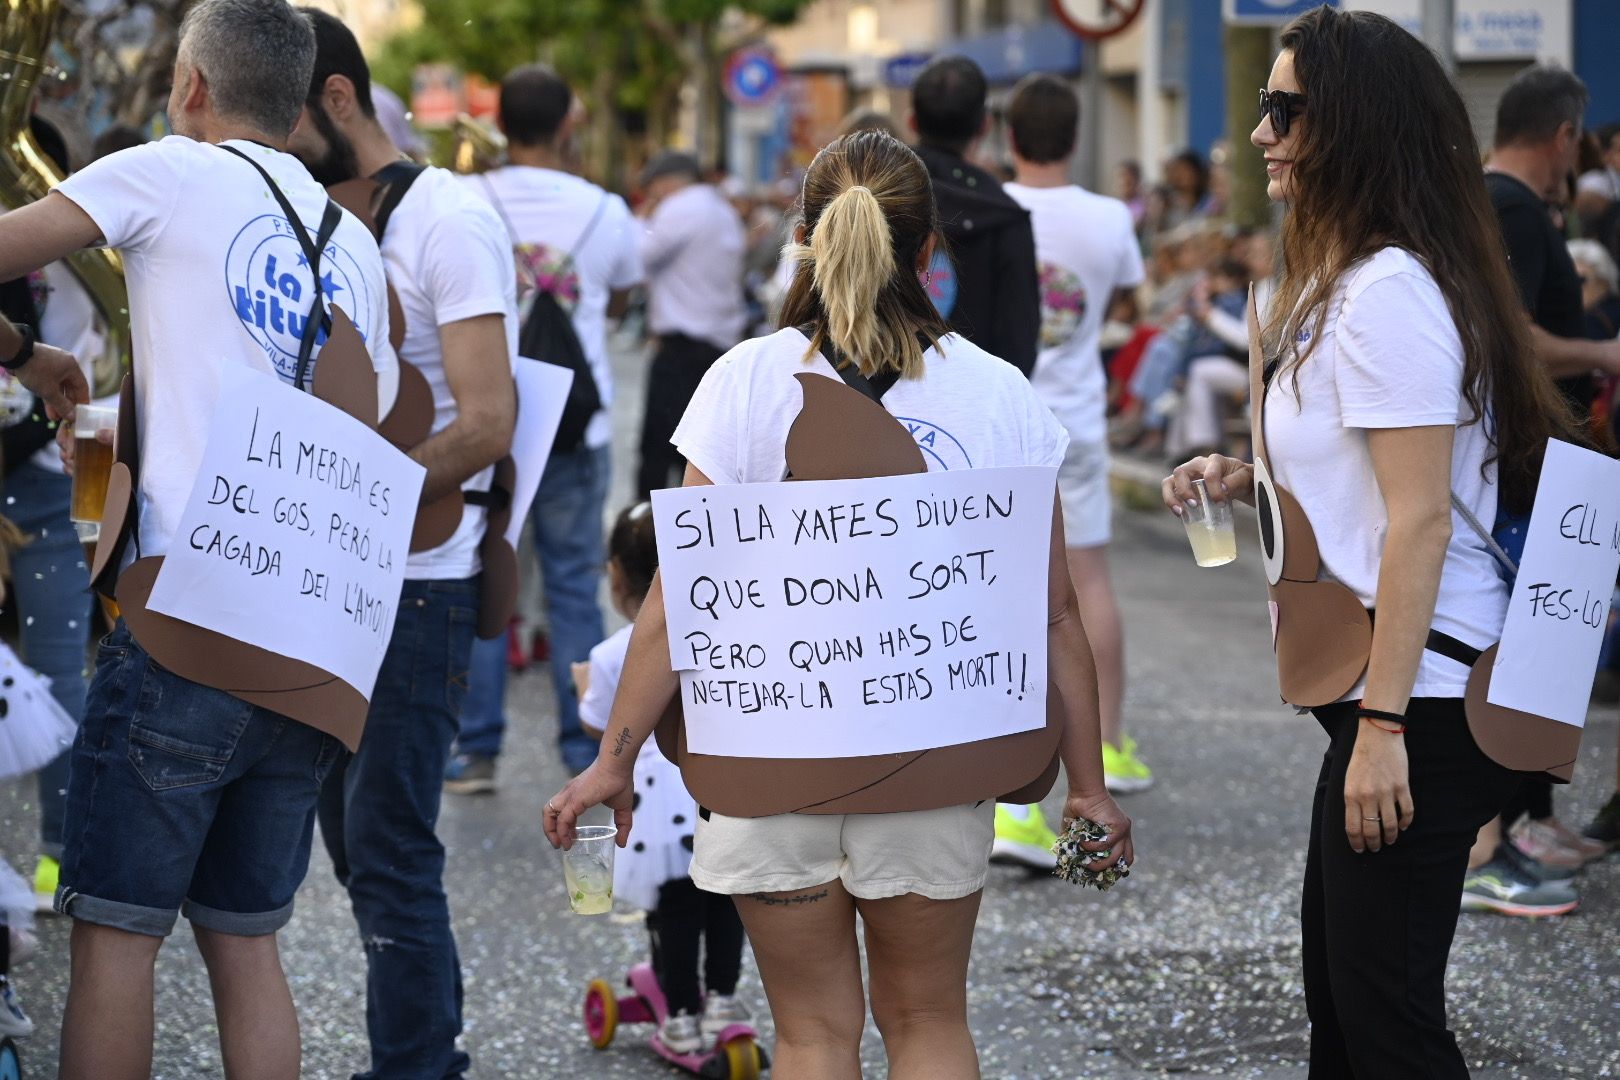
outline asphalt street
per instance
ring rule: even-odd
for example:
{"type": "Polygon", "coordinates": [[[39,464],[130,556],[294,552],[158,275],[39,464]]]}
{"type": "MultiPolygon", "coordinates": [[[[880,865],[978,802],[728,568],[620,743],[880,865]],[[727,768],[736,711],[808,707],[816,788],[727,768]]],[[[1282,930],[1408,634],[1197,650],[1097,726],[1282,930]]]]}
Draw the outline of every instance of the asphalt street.
{"type": "MultiPolygon", "coordinates": [[[[1139,865],[1127,883],[1105,896],[1013,868],[995,867],[986,894],[971,974],[972,1020],[987,1078],[1143,1078],[1178,1073],[1288,1080],[1304,1077],[1305,1019],[1298,965],[1297,906],[1311,790],[1325,740],[1313,721],[1282,708],[1275,692],[1260,564],[1249,521],[1240,521],[1240,560],[1222,569],[1197,569],[1178,525],[1165,514],[1120,510],[1113,561],[1128,634],[1127,721],[1159,779],[1155,789],[1125,802],[1135,821],[1139,865]]],[[[552,749],[554,708],[548,678],[533,670],[511,682],[508,747],[494,797],[446,797],[440,833],[449,851],[448,885],[464,965],[467,1046],[478,1078],[675,1077],[642,1043],[650,1029],[626,1027],[605,1053],[588,1046],[579,1017],[584,988],[592,978],[617,979],[645,954],[645,935],[636,912],[582,918],[568,911],[558,859],[539,834],[540,808],[565,777],[552,749]]],[[[1464,916],[1451,969],[1452,1023],[1479,1078],[1620,1077],[1620,858],[1585,873],[1580,912],[1551,922],[1464,916]]],[[[320,846],[281,947],[303,1021],[305,1076],[340,1079],[367,1066],[362,953],[347,907],[320,846]]],[[[156,1077],[168,1080],[222,1075],[204,969],[183,923],[159,957],[156,1077]]],[[[66,975],[68,927],[59,919],[40,920],[41,955],[16,972],[16,983],[40,1031],[23,1045],[26,1076],[52,1076],[66,975]]],[[[1565,820],[1582,824],[1609,794],[1616,750],[1616,711],[1597,708],[1591,716],[1576,782],[1557,796],[1565,820]]],[[[0,848],[18,869],[31,869],[37,815],[31,782],[0,789],[0,848]]],[[[622,494],[640,404],[638,350],[621,348],[619,471],[622,494]]],[[[768,1046],[770,1026],[758,980],[749,972],[740,991],[758,1014],[768,1046]]],[[[870,1077],[884,1076],[881,1045],[870,1030],[863,1052],[870,1077]]]]}

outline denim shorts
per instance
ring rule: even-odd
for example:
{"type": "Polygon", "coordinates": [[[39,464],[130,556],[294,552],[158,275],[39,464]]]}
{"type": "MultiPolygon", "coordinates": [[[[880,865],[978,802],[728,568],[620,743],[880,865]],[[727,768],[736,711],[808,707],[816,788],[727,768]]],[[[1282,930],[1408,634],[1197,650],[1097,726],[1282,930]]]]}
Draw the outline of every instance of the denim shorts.
{"type": "Polygon", "coordinates": [[[73,745],[57,911],[77,919],[143,935],[166,937],[181,912],[196,926],[228,935],[255,936],[277,932],[291,918],[294,896],[307,871],[319,788],[342,748],[338,740],[298,722],[180,677],[157,664],[121,624],[102,642],[82,724],[73,745]]]}

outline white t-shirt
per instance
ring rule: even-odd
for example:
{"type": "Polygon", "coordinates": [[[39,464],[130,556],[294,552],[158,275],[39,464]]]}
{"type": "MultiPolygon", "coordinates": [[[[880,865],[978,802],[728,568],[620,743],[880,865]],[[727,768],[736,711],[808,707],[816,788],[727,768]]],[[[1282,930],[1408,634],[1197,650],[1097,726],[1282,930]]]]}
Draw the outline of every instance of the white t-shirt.
{"type": "MultiPolygon", "coordinates": [[[[680,769],[661,754],[654,737],[648,737],[641,747],[633,768],[634,817],[629,845],[616,856],[614,868],[614,895],[618,900],[646,910],[655,909],[662,885],[688,876],[698,811],[695,801],[686,790],[680,769]]],[[[633,626],[625,626],[590,650],[590,681],[580,706],[581,722],[605,731],[624,666],[633,626]]]]}
{"type": "MultiPolygon", "coordinates": [[[[313,279],[292,228],[257,171],[220,146],[173,136],[101,158],[63,182],[56,190],[79,206],[98,225],[107,246],[121,250],[129,293],[141,461],[138,497],[140,555],[165,554],[196,479],[217,401],[222,366],[235,363],[293,381],[301,333],[313,299],[313,279]]],[[[379,377],[383,408],[390,406],[398,366],[388,342],[388,313],[382,263],[369,230],[346,211],[320,261],[326,296],[348,314],[366,342],[379,377]]],[[[313,240],[329,199],[296,157],[235,139],[230,144],[259,162],[273,176],[313,240]]]]}
{"type": "Polygon", "coordinates": [[[577,176],[549,169],[511,165],[464,179],[472,192],[491,202],[507,226],[516,260],[520,327],[537,286],[551,292],[570,311],[573,325],[594,377],[603,405],[586,430],[585,444],[595,449],[611,442],[612,375],[607,346],[607,307],[611,293],[638,284],[642,278],[638,225],[622,199],[577,176]],[[564,274],[564,262],[572,252],[572,265],[564,274]]]}
{"type": "MultiPolygon", "coordinates": [[[[1487,528],[1497,515],[1496,467],[1482,469],[1491,452],[1484,422],[1464,425],[1472,413],[1463,392],[1464,355],[1457,329],[1440,290],[1424,265],[1406,250],[1388,246],[1348,272],[1330,304],[1320,339],[1296,373],[1286,365],[1273,377],[1266,404],[1266,440],[1275,481],[1297,498],[1311,523],[1327,575],[1349,587],[1368,608],[1374,607],[1388,520],[1368,450],[1366,430],[1457,424],[1451,472],[1451,489],[1487,528]]],[[[1455,511],[1432,626],[1478,649],[1498,642],[1505,619],[1509,592],[1487,547],[1455,511]]],[[[1416,697],[1462,697],[1469,670],[1453,660],[1425,651],[1413,692],[1416,697]]],[[[1360,685],[1348,697],[1361,696],[1360,685]]]]}
{"type": "MultiPolygon", "coordinates": [[[[633,625],[626,625],[590,649],[589,657],[590,674],[586,691],[580,700],[579,715],[582,723],[599,731],[606,731],[626,658],[633,625]]],[[[654,745],[654,740],[649,737],[643,748],[654,745]]]]}
{"type": "Polygon", "coordinates": [[[746,328],[743,284],[746,235],[742,220],[731,204],[710,184],[692,184],[669,195],[657,205],[647,224],[642,253],[647,279],[649,329],[657,335],[680,333],[726,350],[737,343],[746,328]]]}
{"type": "Polygon", "coordinates": [[[1577,180],[1577,193],[1597,195],[1612,201],[1620,200],[1620,171],[1605,167],[1582,173],[1577,180]]]}
{"type": "MultiPolygon", "coordinates": [[[[446,428],[458,414],[446,376],[438,331],[447,324],[490,314],[504,315],[509,365],[515,365],[518,329],[512,254],[505,227],[490,205],[467,190],[453,172],[430,167],[415,180],[387,223],[381,247],[389,281],[398,296],[404,315],[406,330],[399,357],[419,368],[431,387],[435,405],[434,434],[446,428]]],[[[455,534],[440,547],[410,555],[405,576],[412,580],[469,578],[480,572],[478,546],[482,539],[487,510],[469,505],[455,534]]],[[[493,474],[492,465],[469,479],[462,487],[467,491],[488,491],[493,474]]]]}
{"type": "Polygon", "coordinates": [[[1041,189],[1009,182],[1003,190],[1030,213],[1036,248],[1042,316],[1039,353],[1030,383],[1078,443],[1100,443],[1106,436],[1106,375],[1102,366],[1098,340],[1114,290],[1140,285],[1146,276],[1129,209],[1123,202],[1073,186],[1041,189]]]}
{"type": "MultiPolygon", "coordinates": [[[[883,406],[905,424],[922,449],[930,471],[1034,465],[1058,466],[1070,439],[1018,370],[954,333],[926,352],[924,377],[897,381],[883,398],[883,406]]],[[[781,481],[786,473],[785,444],[788,432],[803,406],[803,393],[794,376],[809,371],[842,382],[838,374],[819,352],[804,360],[809,343],[800,331],[789,327],[769,336],[747,340],[720,358],[704,377],[671,441],[682,454],[716,484],[781,481]]]]}

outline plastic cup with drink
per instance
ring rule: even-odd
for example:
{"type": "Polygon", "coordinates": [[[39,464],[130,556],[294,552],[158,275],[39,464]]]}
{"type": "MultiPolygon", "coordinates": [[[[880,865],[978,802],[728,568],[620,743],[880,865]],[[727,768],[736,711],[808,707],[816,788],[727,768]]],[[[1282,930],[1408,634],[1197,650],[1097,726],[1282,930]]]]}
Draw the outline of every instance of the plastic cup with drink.
{"type": "Polygon", "coordinates": [[[589,915],[609,913],[612,909],[613,886],[617,828],[613,826],[578,826],[573,846],[562,853],[565,882],[571,908],[575,913],[589,915]]]}
{"type": "Polygon", "coordinates": [[[1210,500],[1204,479],[1192,480],[1196,501],[1187,507],[1182,519],[1198,566],[1203,567],[1221,566],[1234,561],[1237,555],[1235,532],[1230,503],[1226,501],[1217,502],[1210,500]]]}
{"type": "Polygon", "coordinates": [[[83,543],[94,543],[100,539],[100,527],[114,455],[113,434],[116,430],[118,410],[115,406],[79,405],[74,414],[74,461],[70,517],[83,543]]]}

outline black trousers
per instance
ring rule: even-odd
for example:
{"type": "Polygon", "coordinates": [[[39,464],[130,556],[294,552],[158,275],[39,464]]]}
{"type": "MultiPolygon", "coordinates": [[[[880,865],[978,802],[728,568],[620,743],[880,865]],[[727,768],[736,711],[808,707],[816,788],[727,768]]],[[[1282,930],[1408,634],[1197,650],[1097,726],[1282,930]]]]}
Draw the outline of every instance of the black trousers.
{"type": "Polygon", "coordinates": [[[733,995],[739,978],[745,936],[742,922],[731,896],[702,892],[688,877],[668,882],[661,887],[657,907],[647,914],[647,925],[652,944],[653,967],[672,1014],[683,1011],[696,1015],[702,1012],[702,990],[733,995]],[[700,944],[703,952],[703,980],[699,982],[700,944]]]}
{"type": "Polygon", "coordinates": [[[1510,828],[1523,816],[1528,815],[1532,821],[1541,821],[1553,816],[1553,786],[1551,781],[1540,779],[1524,779],[1505,806],[1501,816],[1504,829],[1510,828]]]}
{"type": "Polygon", "coordinates": [[[1406,742],[1415,820],[1398,842],[1375,853],[1355,854],[1345,835],[1344,781],[1356,737],[1394,737],[1362,730],[1351,703],[1314,710],[1331,740],[1316,788],[1302,906],[1304,986],[1311,1027],[1310,1080],[1465,1080],[1469,1073],[1445,1018],[1445,971],[1458,917],[1468,854],[1478,829],[1498,813],[1519,782],[1519,776],[1488,759],[1473,742],[1460,699],[1414,699],[1409,706],[1406,742]]]}
{"type": "Polygon", "coordinates": [[[680,334],[661,335],[649,369],[637,478],[637,496],[645,500],[652,491],[680,485],[686,461],[669,442],[704,375],[724,351],[710,343],[680,334]]]}

